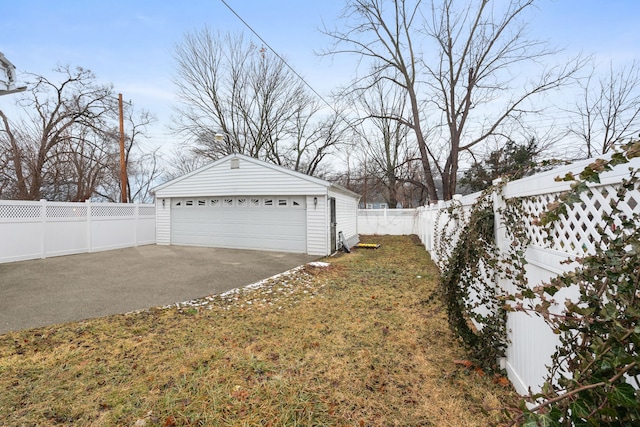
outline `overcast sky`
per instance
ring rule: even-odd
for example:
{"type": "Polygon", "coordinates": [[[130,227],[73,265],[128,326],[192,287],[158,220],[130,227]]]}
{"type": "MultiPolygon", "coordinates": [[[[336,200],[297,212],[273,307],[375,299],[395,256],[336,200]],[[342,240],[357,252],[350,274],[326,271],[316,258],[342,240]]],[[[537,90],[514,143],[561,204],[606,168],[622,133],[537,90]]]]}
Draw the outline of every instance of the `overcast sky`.
{"type": "MultiPolygon", "coordinates": [[[[174,88],[171,81],[174,70],[173,49],[185,33],[200,29],[205,25],[217,31],[244,31],[247,36],[254,36],[220,0],[185,0],[181,1],[149,0],[1,0],[0,15],[0,49],[19,71],[48,75],[57,64],[78,65],[93,71],[100,81],[113,84],[116,92],[123,93],[124,100],[132,100],[137,109],[146,109],[157,116],[159,122],[149,133],[154,145],[168,144],[174,139],[166,129],[170,119],[174,88]]],[[[325,94],[352,76],[354,59],[342,58],[336,62],[316,56],[314,52],[328,46],[329,41],[316,30],[325,22],[331,25],[345,4],[343,0],[227,0],[228,4],[305,78],[318,92],[325,94]]],[[[532,33],[536,38],[548,40],[554,45],[565,48],[568,55],[576,52],[595,53],[601,62],[625,62],[637,57],[640,49],[640,0],[542,0],[530,24],[532,33]]],[[[14,100],[13,96],[0,97],[0,109],[6,109],[14,100]]]]}

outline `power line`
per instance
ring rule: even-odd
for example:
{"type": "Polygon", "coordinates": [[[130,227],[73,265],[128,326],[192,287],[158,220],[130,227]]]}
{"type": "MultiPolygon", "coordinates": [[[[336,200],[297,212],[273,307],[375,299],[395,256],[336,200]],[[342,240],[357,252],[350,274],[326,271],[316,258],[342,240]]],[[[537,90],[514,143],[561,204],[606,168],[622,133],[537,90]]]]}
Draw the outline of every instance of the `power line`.
{"type": "MultiPolygon", "coordinates": [[[[228,4],[226,0],[221,0],[224,6],[245,26],[296,76],[301,80],[306,87],[307,87],[342,120],[352,129],[358,134],[362,135],[361,130],[356,128],[347,118],[330,103],[303,78],[263,37],[228,4]]],[[[556,127],[566,128],[573,123],[571,116],[567,114],[560,117],[538,117],[534,118],[530,117],[523,121],[527,125],[534,126],[538,129],[550,129],[556,127]]],[[[479,129],[481,126],[472,124],[466,128],[472,132],[474,128],[479,129]]]]}
{"type": "Polygon", "coordinates": [[[359,129],[345,116],[343,112],[339,111],[330,103],[303,78],[275,49],[273,49],[265,39],[259,35],[257,31],[252,28],[225,0],[220,1],[269,49],[276,57],[302,81],[304,85],[308,87],[317,97],[335,113],[340,120],[341,120],[358,135],[363,135],[363,131],[359,129]]]}
{"type": "Polygon", "coordinates": [[[330,108],[335,112],[339,113],[336,109],[301,76],[276,50],[272,48],[266,40],[262,37],[224,0],[220,1],[244,24],[261,42],[273,52],[275,56],[283,62],[304,84],[330,108]]]}

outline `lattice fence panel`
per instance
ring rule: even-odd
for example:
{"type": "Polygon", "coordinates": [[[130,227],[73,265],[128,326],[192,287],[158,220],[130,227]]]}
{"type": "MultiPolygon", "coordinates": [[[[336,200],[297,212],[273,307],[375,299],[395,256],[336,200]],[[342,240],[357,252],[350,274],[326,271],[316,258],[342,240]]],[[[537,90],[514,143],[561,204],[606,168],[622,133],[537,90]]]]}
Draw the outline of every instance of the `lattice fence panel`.
{"type": "Polygon", "coordinates": [[[41,215],[41,206],[27,205],[18,205],[2,204],[0,207],[0,219],[22,219],[39,218],[41,215]]]}
{"type": "Polygon", "coordinates": [[[385,214],[384,210],[377,210],[367,209],[365,210],[361,210],[359,211],[359,215],[367,217],[383,217],[385,214]]]}
{"type": "Polygon", "coordinates": [[[391,209],[387,210],[387,216],[403,217],[407,217],[416,216],[417,212],[413,209],[391,209]]]}
{"type": "MultiPolygon", "coordinates": [[[[600,231],[604,226],[603,216],[611,214],[612,210],[611,205],[617,198],[617,187],[613,185],[604,185],[602,186],[594,187],[581,195],[582,203],[577,203],[568,209],[566,216],[562,215],[560,219],[550,228],[549,233],[536,223],[549,204],[558,201],[560,193],[553,193],[540,195],[523,200],[524,218],[527,233],[532,245],[556,250],[575,255],[582,255],[593,252],[601,240],[600,231]]],[[[628,218],[640,212],[640,191],[636,186],[635,190],[627,192],[625,199],[617,205],[628,218]]],[[[611,235],[612,230],[603,230],[611,235]]],[[[617,220],[618,225],[621,220],[617,220]]]]}
{"type": "Polygon", "coordinates": [[[554,202],[558,199],[559,193],[548,193],[550,194],[545,194],[523,199],[522,204],[524,214],[523,219],[527,236],[533,246],[546,247],[548,236],[545,229],[534,224],[539,218],[542,213],[550,203],[554,202]]]}
{"type": "Polygon", "coordinates": [[[135,214],[135,206],[111,206],[107,205],[101,206],[95,205],[91,207],[91,213],[93,217],[133,217],[135,214]]]}
{"type": "Polygon", "coordinates": [[[470,216],[470,207],[458,205],[450,214],[447,208],[441,209],[434,222],[433,227],[433,232],[435,237],[434,244],[435,257],[440,267],[443,267],[450,257],[454,248],[457,244],[461,233],[470,216]]]}
{"type": "Polygon", "coordinates": [[[46,206],[46,214],[47,218],[86,218],[87,214],[87,206],[53,206],[46,206]]]}
{"type": "Polygon", "coordinates": [[[138,211],[139,215],[144,216],[155,216],[156,214],[156,210],[155,206],[139,206],[138,211]]]}
{"type": "Polygon", "coordinates": [[[358,211],[358,215],[368,217],[398,217],[417,216],[417,211],[414,209],[361,209],[358,211]]]}

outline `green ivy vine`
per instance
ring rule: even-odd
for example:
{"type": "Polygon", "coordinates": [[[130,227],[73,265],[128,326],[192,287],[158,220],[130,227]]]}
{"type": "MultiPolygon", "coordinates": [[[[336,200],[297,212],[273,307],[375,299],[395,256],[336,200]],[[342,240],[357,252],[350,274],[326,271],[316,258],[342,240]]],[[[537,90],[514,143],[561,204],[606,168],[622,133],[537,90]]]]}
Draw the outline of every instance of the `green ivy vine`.
{"type": "MultiPolygon", "coordinates": [[[[442,229],[437,237],[437,246],[442,274],[439,288],[439,292],[446,306],[450,327],[462,340],[477,364],[485,369],[495,371],[499,370],[499,362],[504,356],[508,342],[506,328],[507,310],[504,302],[506,298],[499,286],[500,280],[524,280],[523,255],[525,246],[514,242],[506,252],[497,247],[495,235],[496,231],[496,212],[494,208],[496,200],[502,200],[502,189],[505,184],[497,184],[483,191],[466,216],[461,203],[454,201],[447,210],[449,221],[454,221],[456,227],[449,226],[442,229]],[[447,248],[453,248],[448,256],[447,248]]],[[[521,229],[515,221],[518,210],[516,204],[508,204],[497,211],[505,221],[512,225],[506,228],[508,236],[522,236],[521,229]]]]}
{"type": "MultiPolygon", "coordinates": [[[[567,272],[532,290],[538,301],[535,306],[527,308],[521,305],[521,310],[534,312],[543,317],[546,323],[560,335],[560,344],[552,359],[548,377],[540,393],[530,396],[529,407],[524,401],[513,417],[513,424],[528,426],[623,426],[640,425],[640,273],[640,216],[637,212],[628,217],[622,207],[629,191],[638,191],[640,169],[629,168],[629,178],[624,179],[598,227],[600,239],[593,253],[578,259],[579,266],[575,271],[567,272]],[[579,298],[565,302],[565,310],[557,315],[550,311],[554,295],[562,289],[578,286],[579,298]]],[[[608,160],[598,159],[577,175],[569,174],[561,179],[572,182],[571,190],[563,194],[540,218],[541,225],[549,227],[567,213],[575,203],[581,203],[581,194],[590,191],[589,183],[600,183],[600,174],[635,157],[640,157],[640,142],[631,142],[608,160]]]]}
{"type": "MultiPolygon", "coordinates": [[[[508,311],[522,311],[542,317],[552,330],[559,334],[560,344],[554,355],[542,391],[523,399],[518,407],[506,411],[512,425],[535,426],[621,426],[640,425],[640,285],[640,214],[626,215],[622,206],[629,192],[640,190],[640,170],[630,168],[628,178],[623,181],[597,229],[600,236],[594,253],[577,259],[580,267],[533,288],[528,285],[525,273],[525,251],[529,243],[526,231],[522,198],[503,200],[501,184],[485,190],[466,215],[460,202],[453,202],[446,212],[450,223],[436,234],[435,247],[442,273],[439,292],[446,305],[450,327],[459,335],[480,366],[497,369],[497,360],[503,356],[507,345],[506,320],[508,311]],[[578,287],[579,297],[566,303],[562,313],[552,312],[553,298],[562,288],[578,287]],[[496,224],[510,244],[505,248],[495,247],[496,224]],[[501,282],[511,285],[517,291],[509,296],[497,285],[501,282]]],[[[601,174],[640,155],[640,141],[628,143],[608,160],[597,159],[577,175],[569,174],[560,179],[572,182],[570,189],[548,206],[536,223],[546,228],[548,236],[552,236],[550,226],[568,214],[574,204],[582,202],[582,194],[591,190],[589,185],[599,183],[601,174]]]]}

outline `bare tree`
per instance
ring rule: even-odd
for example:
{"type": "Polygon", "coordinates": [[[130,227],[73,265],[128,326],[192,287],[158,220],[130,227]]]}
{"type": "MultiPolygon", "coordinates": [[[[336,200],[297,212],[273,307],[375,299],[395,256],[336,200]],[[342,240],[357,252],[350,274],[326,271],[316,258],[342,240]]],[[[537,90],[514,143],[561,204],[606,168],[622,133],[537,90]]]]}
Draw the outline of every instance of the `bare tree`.
{"type": "Polygon", "coordinates": [[[617,69],[610,63],[608,72],[598,78],[594,69],[581,85],[582,95],[571,112],[575,118],[570,127],[569,131],[583,140],[585,145],[583,153],[588,158],[600,154],[604,154],[611,150],[615,144],[638,135],[640,131],[640,64],[635,60],[627,66],[617,69]]]}
{"type": "Polygon", "coordinates": [[[20,192],[26,193],[26,185],[21,184],[19,177],[23,177],[25,173],[24,170],[30,161],[30,155],[34,150],[21,149],[22,141],[26,140],[27,130],[24,122],[18,123],[12,123],[4,113],[0,109],[0,118],[2,121],[3,129],[0,133],[0,173],[0,198],[5,199],[20,199],[20,192]]]}
{"type": "Polygon", "coordinates": [[[0,111],[3,126],[4,154],[12,165],[12,178],[16,199],[35,200],[42,198],[44,187],[52,182],[45,180],[47,174],[56,169],[57,155],[62,152],[61,146],[69,142],[74,131],[99,132],[115,110],[111,86],[97,84],[94,75],[88,70],[78,67],[74,69],[65,65],[54,70],[63,76],[62,82],[58,83],[43,76],[31,75],[34,81],[28,85],[32,88],[29,95],[21,103],[29,118],[14,127],[5,114],[0,111]]]}
{"type": "Polygon", "coordinates": [[[292,126],[292,132],[289,143],[280,149],[285,153],[284,160],[277,162],[291,169],[310,175],[321,177],[328,173],[328,165],[324,161],[329,155],[334,154],[337,150],[353,141],[355,132],[354,128],[346,119],[345,107],[334,105],[332,111],[321,118],[317,117],[321,107],[318,102],[313,108],[316,112],[312,114],[303,111],[295,115],[292,126]]]}
{"type": "Polygon", "coordinates": [[[171,160],[169,167],[164,170],[162,180],[165,182],[174,179],[191,172],[205,165],[208,159],[205,157],[199,156],[193,152],[184,150],[178,147],[173,149],[170,156],[171,160]]]}
{"type": "Polygon", "coordinates": [[[240,153],[313,174],[318,170],[317,166],[339,141],[342,133],[335,118],[321,118],[321,106],[306,88],[303,81],[275,54],[244,39],[242,35],[213,33],[207,27],[197,32],[186,35],[182,42],[176,46],[175,58],[177,62],[175,82],[182,105],[176,109],[177,115],[174,129],[189,138],[194,145],[194,154],[214,160],[230,153],[240,153]],[[221,133],[225,138],[217,138],[221,133]]]}
{"type": "MultiPolygon", "coordinates": [[[[372,83],[368,91],[359,93],[354,102],[364,114],[362,122],[365,155],[368,162],[368,173],[380,182],[387,205],[391,208],[396,208],[399,201],[399,193],[403,192],[403,184],[416,185],[409,173],[411,163],[415,160],[420,160],[416,145],[409,141],[410,129],[393,117],[405,117],[408,107],[406,92],[396,85],[386,80],[379,80],[372,83]]],[[[424,185],[418,182],[419,187],[424,185]]]]}
{"type": "Polygon", "coordinates": [[[536,65],[556,53],[543,43],[526,37],[524,20],[527,10],[533,7],[534,0],[508,0],[503,8],[488,0],[444,0],[427,2],[407,0],[388,2],[381,0],[349,0],[342,17],[347,30],[324,30],[336,43],[325,54],[349,53],[370,60],[369,73],[357,78],[353,85],[363,91],[371,87],[363,82],[387,79],[407,91],[410,109],[406,117],[392,117],[414,130],[422,161],[425,182],[431,201],[438,197],[433,173],[438,172],[442,178],[443,196],[446,200],[453,196],[456,187],[460,155],[498,132],[505,122],[519,119],[526,113],[536,111],[528,103],[534,96],[559,87],[583,64],[579,59],[562,66],[543,69],[535,80],[523,81],[517,78],[525,70],[538,69],[536,65]],[[433,129],[440,129],[440,136],[433,131],[428,142],[427,136],[433,129]]]}
{"type": "Polygon", "coordinates": [[[101,132],[95,132],[91,129],[82,126],[76,129],[68,128],[67,137],[61,143],[57,144],[51,155],[53,161],[43,169],[43,180],[41,197],[49,200],[72,201],[84,201],[90,199],[105,180],[109,180],[110,170],[118,168],[118,158],[117,145],[113,144],[113,140],[108,134],[101,132]]]}
{"type": "MultiPolygon", "coordinates": [[[[150,191],[162,173],[159,162],[160,158],[159,149],[150,149],[145,147],[143,141],[148,126],[156,120],[152,114],[145,110],[136,113],[133,103],[124,103],[124,154],[127,177],[127,195],[126,200],[131,203],[147,203],[154,200],[150,191]]],[[[95,189],[94,197],[113,202],[119,202],[122,198],[119,150],[114,152],[114,158],[109,168],[108,178],[103,179],[95,189]]],[[[119,144],[120,132],[117,127],[113,126],[105,133],[109,139],[109,145],[115,149],[119,144]]]]}
{"type": "Polygon", "coordinates": [[[153,200],[150,190],[160,176],[161,172],[159,165],[159,149],[145,149],[140,140],[147,137],[145,133],[149,125],[153,123],[156,119],[150,112],[143,110],[136,114],[134,107],[131,104],[125,113],[127,124],[125,127],[126,136],[125,143],[125,160],[127,168],[128,177],[127,182],[127,200],[130,202],[147,203],[153,200]]]}
{"type": "Polygon", "coordinates": [[[435,201],[438,197],[436,187],[432,172],[432,162],[423,129],[423,102],[419,97],[420,84],[419,75],[421,67],[420,53],[415,51],[413,37],[418,34],[421,2],[417,1],[413,4],[404,0],[395,1],[389,8],[385,8],[383,0],[349,0],[341,17],[344,24],[344,30],[324,28],[323,32],[334,40],[333,46],[323,54],[329,55],[338,54],[354,54],[369,62],[365,65],[370,67],[364,76],[358,76],[350,87],[357,91],[365,90],[370,87],[372,81],[388,80],[405,90],[410,104],[409,115],[405,117],[395,116],[391,117],[414,131],[423,167],[425,183],[430,199],[435,201]]]}
{"type": "MultiPolygon", "coordinates": [[[[117,104],[110,85],[97,84],[95,77],[89,70],[65,66],[54,69],[62,78],[58,81],[37,75],[30,75],[34,81],[29,85],[31,89],[19,103],[24,113],[21,119],[12,121],[0,110],[0,163],[3,167],[0,176],[0,198],[35,200],[42,198],[65,201],[82,201],[93,198],[116,200],[110,192],[115,188],[119,197],[119,165],[117,117],[117,104]]],[[[136,143],[152,119],[148,113],[143,113],[133,120],[133,107],[126,109],[130,132],[126,139],[126,159],[133,184],[129,189],[129,201],[148,199],[148,187],[158,174],[156,154],[144,152],[136,143]]]]}

